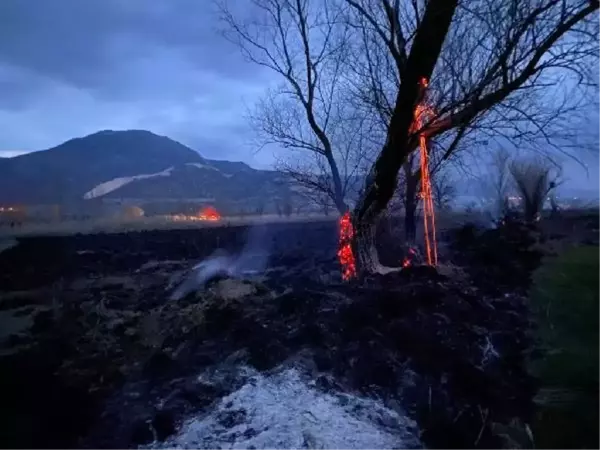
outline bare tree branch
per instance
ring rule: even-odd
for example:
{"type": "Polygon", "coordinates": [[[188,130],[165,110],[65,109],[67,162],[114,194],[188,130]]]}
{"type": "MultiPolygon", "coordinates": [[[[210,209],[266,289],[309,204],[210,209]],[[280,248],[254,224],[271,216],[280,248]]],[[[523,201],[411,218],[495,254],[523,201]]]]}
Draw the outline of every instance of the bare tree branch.
{"type": "Polygon", "coordinates": [[[398,170],[408,155],[407,148],[416,146],[416,140],[411,134],[410,130],[413,119],[413,112],[421,94],[420,83],[421,79],[429,79],[433,71],[456,9],[458,1],[431,0],[427,5],[421,24],[418,30],[408,58],[406,71],[401,81],[402,85],[397,94],[387,132],[386,142],[371,170],[360,203],[355,211],[358,221],[371,221],[384,209],[394,192],[398,170]]]}
{"type": "MultiPolygon", "coordinates": [[[[330,174],[332,190],[329,194],[339,211],[347,210],[344,196],[345,174],[340,173],[336,146],[331,137],[336,133],[334,129],[343,118],[336,116],[341,111],[334,105],[338,101],[341,78],[341,65],[344,57],[347,28],[337,17],[342,11],[332,8],[333,0],[252,0],[253,9],[247,18],[234,15],[225,3],[221,4],[221,17],[226,27],[225,36],[237,45],[251,62],[267,68],[280,75],[283,84],[260,103],[251,116],[252,123],[257,127],[265,145],[274,145],[285,148],[303,151],[307,155],[314,153],[326,160],[325,173],[330,174]]],[[[312,177],[298,174],[298,178],[308,182],[312,177]]]]}
{"type": "MultiPolygon", "coordinates": [[[[396,75],[400,82],[394,93],[393,110],[389,116],[386,140],[369,174],[361,200],[354,213],[358,223],[372,223],[391,200],[400,168],[417,146],[416,134],[447,142],[446,135],[453,132],[454,142],[447,145],[441,160],[448,159],[461,147],[459,143],[466,135],[482,141],[487,137],[517,144],[535,144],[540,151],[556,150],[564,151],[566,123],[571,122],[571,113],[580,109],[588,87],[590,69],[598,60],[598,21],[596,15],[599,5],[597,0],[474,0],[458,4],[426,2],[422,12],[416,2],[403,2],[406,16],[413,17],[414,30],[403,28],[403,33],[414,37],[406,47],[409,55],[405,65],[401,65],[399,57],[390,46],[388,17],[363,6],[367,0],[346,0],[357,16],[354,20],[357,24],[370,23],[369,43],[375,48],[387,49],[383,57],[396,63],[396,75]],[[409,130],[413,112],[419,97],[415,72],[431,81],[426,100],[435,112],[420,130],[409,130]],[[577,95],[548,96],[548,88],[564,85],[568,79],[578,89],[577,95]],[[444,31],[429,35],[433,22],[447,25],[436,28],[444,31]],[[440,44],[440,50],[430,44],[440,44]]],[[[357,71],[357,76],[366,76],[364,81],[356,81],[357,85],[370,86],[365,99],[379,109],[384,105],[380,79],[373,77],[372,62],[377,61],[372,52],[365,52],[363,66],[370,70],[357,71]]]]}
{"type": "Polygon", "coordinates": [[[516,190],[520,195],[524,219],[529,222],[540,220],[542,210],[545,203],[551,190],[557,186],[559,173],[556,172],[556,168],[547,160],[540,158],[513,160],[509,165],[509,170],[515,185],[516,190]]]}

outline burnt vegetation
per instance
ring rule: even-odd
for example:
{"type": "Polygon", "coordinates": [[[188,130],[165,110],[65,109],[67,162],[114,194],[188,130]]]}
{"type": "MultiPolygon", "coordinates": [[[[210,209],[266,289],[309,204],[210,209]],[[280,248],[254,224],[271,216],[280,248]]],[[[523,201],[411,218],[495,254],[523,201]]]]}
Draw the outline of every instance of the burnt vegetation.
{"type": "MultiPolygon", "coordinates": [[[[267,94],[250,116],[262,146],[275,144],[292,152],[281,160],[281,168],[305,188],[327,195],[342,214],[352,205],[357,263],[361,272],[384,272],[374,251],[374,229],[398,188],[398,172],[405,166],[405,183],[419,182],[412,162],[420,135],[435,144],[438,164],[457,163],[461,153],[472,152],[491,140],[546,153],[572,151],[578,148],[571,118],[590,102],[590,87],[596,84],[594,69],[598,55],[596,1],[541,0],[532,2],[509,1],[441,2],[353,0],[330,0],[322,2],[303,0],[258,0],[248,14],[235,14],[224,1],[220,3],[225,36],[235,43],[250,61],[274,72],[282,83],[267,94]],[[416,107],[425,100],[434,114],[418,130],[413,127],[416,107]],[[549,88],[558,94],[553,100],[544,97],[549,88]],[[426,92],[420,88],[423,79],[429,83],[426,92]],[[565,82],[575,87],[566,95],[565,82]]],[[[406,187],[413,198],[415,189],[406,187]]]]}
{"type": "MultiPolygon", "coordinates": [[[[582,109],[595,82],[590,71],[597,60],[598,1],[536,0],[527,1],[255,0],[248,16],[237,16],[223,3],[221,10],[225,33],[251,61],[276,73],[282,83],[266,95],[249,116],[265,146],[274,144],[293,153],[279,162],[280,168],[328,212],[332,207],[350,223],[344,249],[355,256],[357,275],[343,279],[338,260],[338,217],[301,223],[289,221],[262,225],[259,247],[268,253],[267,264],[248,272],[221,266],[200,283],[193,266],[203,260],[233,261],[227,256],[244,251],[252,227],[241,225],[86,235],[21,237],[0,251],[0,350],[1,443],[4,447],[124,448],[165,444],[189,417],[209,414],[223,398],[245,384],[236,372],[243,366],[267,374],[289,366],[299,368],[321,393],[352,393],[374,399],[417,423],[419,443],[430,448],[532,448],[538,443],[593,447],[599,444],[587,419],[584,432],[569,422],[569,436],[550,437],[570,413],[547,413],[546,407],[569,404],[569,411],[597,411],[597,359],[564,375],[551,364],[561,346],[576,334],[577,342],[562,362],[593,354],[593,320],[576,332],[578,321],[597,310],[597,290],[590,288],[591,254],[598,249],[598,211],[544,211],[544,202],[560,181],[547,151],[541,158],[519,159],[497,151],[493,178],[486,180],[494,199],[493,223],[440,224],[437,237],[440,251],[438,267],[421,264],[416,224],[424,187],[417,148],[421,137],[429,143],[433,195],[439,211],[447,208],[453,192],[452,164],[465,165],[461,155],[477,156],[482,143],[490,140],[531,150],[572,151],[568,126],[570,114],[582,109]],[[561,260],[557,270],[581,284],[582,306],[557,335],[553,322],[570,315],[563,299],[572,285],[552,285],[552,293],[542,289],[557,272],[546,272],[547,261],[585,243],[584,261],[561,260]],[[563,87],[567,76],[575,90],[549,100],[542,92],[563,87]],[[415,130],[415,109],[424,104],[434,113],[415,130]],[[194,285],[174,301],[172,293],[187,279],[194,285]],[[516,210],[507,200],[513,190],[524,200],[516,210]],[[385,217],[396,199],[404,214],[385,217]],[[578,277],[573,264],[585,264],[585,277],[578,277]],[[549,312],[559,299],[559,315],[549,312]]],[[[234,430],[250,413],[241,410],[219,418],[231,432],[229,444],[234,445],[240,433],[234,430]]],[[[289,198],[282,198],[275,209],[280,217],[297,212],[289,198]]],[[[256,216],[266,211],[263,203],[253,206],[256,216]]],[[[246,429],[252,436],[266,430],[246,429]]]]}
{"type": "MultiPolygon", "coordinates": [[[[244,227],[220,227],[201,230],[171,230],[116,234],[21,238],[18,245],[0,253],[3,321],[30,318],[31,325],[9,334],[2,344],[2,389],[5,432],[3,442],[14,447],[130,447],[168,438],[188,416],[210,411],[218,400],[241,386],[234,376],[219,375],[219,384],[202,384],[197,375],[214,369],[226,374],[243,364],[264,372],[291,363],[308,372],[322,392],[357,392],[382,400],[393,408],[401,408],[418,423],[423,443],[431,447],[471,447],[530,446],[526,427],[536,420],[535,396],[540,382],[527,368],[535,347],[531,328],[533,320],[527,298],[532,272],[540,265],[541,257],[555,250],[546,240],[549,231],[518,221],[508,221],[495,229],[482,229],[472,225],[448,231],[446,258],[454,262],[436,268],[415,265],[385,276],[374,274],[360,281],[343,282],[336,257],[336,221],[269,225],[264,245],[272,248],[268,268],[261,277],[232,278],[220,276],[175,302],[167,300],[174,280],[186,273],[191,263],[207,257],[220,247],[234,253],[246,243],[244,227]]],[[[597,228],[597,216],[580,216],[552,224],[564,233],[577,223],[581,231],[576,240],[589,239],[597,228]]],[[[395,236],[381,229],[378,238],[382,260],[393,262],[400,256],[395,236]]]]}

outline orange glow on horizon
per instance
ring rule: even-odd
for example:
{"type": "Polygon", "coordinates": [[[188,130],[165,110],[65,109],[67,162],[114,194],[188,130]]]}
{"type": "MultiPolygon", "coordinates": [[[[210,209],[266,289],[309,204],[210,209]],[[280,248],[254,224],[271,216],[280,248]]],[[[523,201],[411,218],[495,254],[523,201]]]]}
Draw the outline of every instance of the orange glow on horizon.
{"type": "Polygon", "coordinates": [[[202,208],[197,215],[192,215],[178,214],[171,216],[172,220],[180,222],[187,221],[219,221],[222,217],[218,211],[212,206],[202,208]]]}
{"type": "Polygon", "coordinates": [[[216,221],[221,219],[221,216],[215,208],[211,206],[207,206],[200,211],[198,215],[199,219],[202,220],[216,221]]]}

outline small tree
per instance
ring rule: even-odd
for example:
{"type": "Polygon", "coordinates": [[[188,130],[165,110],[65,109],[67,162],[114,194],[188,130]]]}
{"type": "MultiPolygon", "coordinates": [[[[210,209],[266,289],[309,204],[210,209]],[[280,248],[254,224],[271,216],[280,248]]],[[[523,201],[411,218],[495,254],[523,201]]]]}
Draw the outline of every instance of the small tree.
{"type": "Polygon", "coordinates": [[[501,149],[493,154],[487,169],[480,177],[480,187],[482,194],[483,209],[490,214],[490,218],[494,223],[507,215],[509,211],[509,197],[512,189],[511,176],[509,168],[511,163],[510,153],[504,149],[501,149]]]}
{"type": "Polygon", "coordinates": [[[291,200],[292,199],[286,198],[283,205],[283,213],[286,217],[290,217],[292,214],[293,210],[293,206],[291,200]]]}
{"type": "Polygon", "coordinates": [[[509,166],[511,175],[514,182],[515,189],[521,197],[521,206],[524,219],[528,222],[533,222],[540,219],[542,210],[550,192],[557,186],[559,173],[556,170],[556,166],[547,160],[543,160],[539,157],[512,161],[509,166]]]}
{"type": "Polygon", "coordinates": [[[278,161],[278,169],[286,173],[297,182],[329,196],[339,212],[346,212],[345,196],[352,170],[361,158],[354,155],[363,151],[358,138],[365,129],[344,103],[343,69],[350,29],[341,19],[342,11],[334,0],[253,0],[247,17],[234,13],[225,3],[221,2],[221,16],[226,25],[225,36],[239,47],[251,62],[267,68],[279,76],[280,84],[269,91],[250,114],[250,121],[257,133],[261,146],[272,144],[296,154],[278,161]]]}
{"type": "Polygon", "coordinates": [[[262,200],[260,200],[256,206],[255,210],[255,214],[259,216],[261,216],[264,214],[265,208],[265,202],[262,200]]]}

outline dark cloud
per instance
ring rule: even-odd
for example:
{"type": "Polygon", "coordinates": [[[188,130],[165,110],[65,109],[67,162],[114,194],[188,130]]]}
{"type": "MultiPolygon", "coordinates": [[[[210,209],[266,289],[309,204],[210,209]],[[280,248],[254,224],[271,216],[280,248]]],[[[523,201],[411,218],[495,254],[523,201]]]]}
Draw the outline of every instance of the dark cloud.
{"type": "Polygon", "coordinates": [[[152,59],[158,53],[163,60],[165,54],[183,58],[200,70],[230,77],[252,76],[252,71],[239,71],[241,59],[235,48],[228,42],[219,38],[216,12],[211,1],[199,0],[56,0],[34,3],[17,0],[5,0],[0,3],[0,57],[5,63],[30,70],[81,87],[102,87],[105,78],[112,78],[113,72],[138,60],[152,59]]]}
{"type": "Polygon", "coordinates": [[[244,104],[253,101],[272,80],[269,74],[245,62],[236,48],[220,36],[214,2],[207,0],[60,0],[33,2],[17,0],[1,0],[0,5],[0,127],[4,130],[0,140],[0,155],[10,152],[47,148],[70,138],[105,128],[144,128],[195,144],[197,149],[208,156],[217,153],[223,158],[242,159],[249,150],[246,144],[248,140],[243,118],[244,104]]]}
{"type": "MultiPolygon", "coordinates": [[[[173,138],[193,147],[209,158],[243,160],[256,166],[266,167],[272,160],[271,151],[265,151],[256,155],[251,144],[252,134],[244,120],[245,105],[252,103],[274,79],[273,75],[258,67],[245,62],[237,48],[220,36],[216,9],[212,0],[0,0],[0,151],[0,156],[9,156],[22,152],[48,148],[76,136],[82,136],[103,129],[147,129],[173,138]]],[[[230,0],[229,4],[241,11],[251,7],[251,0],[230,0]]],[[[598,118],[596,107],[593,123],[581,128],[598,135],[598,118]]],[[[570,172],[579,175],[581,168],[571,162],[570,172]]],[[[586,158],[592,168],[597,168],[597,159],[586,158]]],[[[597,184],[598,172],[592,170],[591,175],[597,184]]],[[[578,182],[578,175],[569,175],[570,181],[578,182]]]]}

